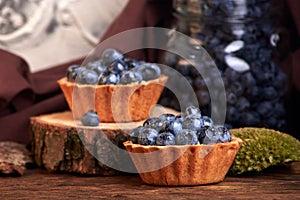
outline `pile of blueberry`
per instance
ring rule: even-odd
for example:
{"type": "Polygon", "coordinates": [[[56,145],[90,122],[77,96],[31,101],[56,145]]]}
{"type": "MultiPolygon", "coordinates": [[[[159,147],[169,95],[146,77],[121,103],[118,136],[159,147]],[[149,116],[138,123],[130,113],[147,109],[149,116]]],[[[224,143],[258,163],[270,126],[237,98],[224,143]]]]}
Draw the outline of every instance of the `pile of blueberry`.
{"type": "MultiPolygon", "coordinates": [[[[275,54],[279,56],[279,48],[285,39],[276,33],[276,28],[271,20],[276,19],[275,6],[270,0],[235,1],[215,0],[202,0],[201,3],[197,1],[197,6],[192,6],[191,2],[196,2],[187,0],[185,1],[177,1],[180,8],[181,15],[178,19],[178,27],[198,41],[190,44],[195,48],[200,44],[206,49],[213,59],[217,66],[223,79],[226,91],[227,107],[226,123],[230,127],[241,127],[245,126],[266,127],[278,130],[284,130],[286,127],[286,114],[284,98],[287,84],[287,76],[276,63],[274,58],[275,54]],[[201,28],[195,28],[195,23],[201,28]]],[[[203,77],[189,64],[179,62],[173,67],[178,71],[189,81],[194,90],[199,102],[200,108],[207,116],[210,112],[210,97],[206,84],[207,81],[213,82],[215,77],[203,77]]],[[[168,91],[164,91],[161,98],[160,103],[164,106],[166,101],[174,108],[178,109],[179,105],[173,95],[168,91]]],[[[186,97],[188,103],[189,97],[186,97]]]]}
{"type": "Polygon", "coordinates": [[[219,125],[215,125],[210,117],[201,115],[200,109],[194,106],[187,107],[185,112],[177,115],[169,114],[163,114],[158,117],[149,118],[145,120],[142,126],[139,126],[131,131],[129,134],[129,138],[132,142],[136,144],[147,145],[157,145],[161,146],[174,145],[188,145],[205,144],[209,144],[222,143],[231,141],[231,135],[227,128],[219,125]]]}
{"type": "Polygon", "coordinates": [[[126,56],[115,49],[110,49],[105,50],[102,54],[100,59],[95,60],[88,63],[84,66],[74,65],[68,67],[66,75],[68,81],[73,82],[80,84],[102,85],[109,84],[114,84],[112,85],[121,84],[128,84],[145,81],[152,80],[158,78],[161,74],[160,68],[157,64],[141,61],[136,60],[127,56],[126,56]]]}

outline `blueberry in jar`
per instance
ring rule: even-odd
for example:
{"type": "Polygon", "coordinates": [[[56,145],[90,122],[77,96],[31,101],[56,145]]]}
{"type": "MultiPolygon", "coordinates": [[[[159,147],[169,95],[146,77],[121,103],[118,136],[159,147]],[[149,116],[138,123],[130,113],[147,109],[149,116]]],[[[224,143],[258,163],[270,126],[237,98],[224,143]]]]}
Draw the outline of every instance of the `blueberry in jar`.
{"type": "Polygon", "coordinates": [[[82,124],[85,126],[98,126],[100,122],[100,119],[96,112],[92,110],[90,110],[84,114],[81,119],[82,124]]]}

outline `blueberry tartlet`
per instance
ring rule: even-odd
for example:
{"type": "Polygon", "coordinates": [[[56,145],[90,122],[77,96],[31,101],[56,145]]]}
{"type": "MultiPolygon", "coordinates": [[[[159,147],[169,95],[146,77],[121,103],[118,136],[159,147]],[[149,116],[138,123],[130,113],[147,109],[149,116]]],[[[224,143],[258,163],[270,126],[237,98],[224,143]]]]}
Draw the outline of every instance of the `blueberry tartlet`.
{"type": "Polygon", "coordinates": [[[128,57],[114,49],[106,49],[102,54],[100,59],[88,63],[83,66],[75,65],[69,66],[66,73],[66,77],[61,78],[58,82],[63,92],[70,109],[71,109],[75,116],[81,116],[90,110],[94,110],[99,116],[102,122],[123,122],[140,121],[148,118],[152,107],[157,103],[168,77],[162,74],[160,68],[157,64],[140,61],[128,57]]]}
{"type": "Polygon", "coordinates": [[[132,159],[143,182],[153,185],[167,185],[172,186],[195,185],[199,185],[217,183],[223,181],[242,143],[240,139],[232,136],[226,127],[214,124],[210,117],[206,116],[202,116],[200,110],[193,106],[189,106],[184,113],[176,115],[168,114],[162,114],[161,116],[149,118],[145,120],[143,125],[132,130],[129,135],[129,141],[124,142],[125,149],[129,152],[132,159]]]}

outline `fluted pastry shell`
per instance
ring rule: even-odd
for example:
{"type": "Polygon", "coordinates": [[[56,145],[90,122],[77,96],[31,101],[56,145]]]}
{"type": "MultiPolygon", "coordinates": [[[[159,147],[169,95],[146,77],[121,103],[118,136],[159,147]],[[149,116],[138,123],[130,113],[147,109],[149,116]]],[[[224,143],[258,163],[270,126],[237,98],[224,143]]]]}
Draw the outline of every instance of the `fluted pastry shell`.
{"type": "Polygon", "coordinates": [[[64,95],[69,107],[72,111],[74,116],[80,117],[86,112],[91,109],[96,111],[100,118],[101,122],[123,122],[140,121],[149,118],[153,106],[155,106],[168,79],[166,75],[161,75],[159,78],[152,80],[139,83],[134,83],[126,85],[80,85],[73,82],[69,82],[66,77],[65,77],[57,81],[64,95]],[[72,101],[75,97],[76,101],[72,101]]]}
{"type": "Polygon", "coordinates": [[[232,164],[239,149],[242,143],[241,139],[233,137],[231,142],[223,143],[219,143],[212,145],[205,145],[201,144],[197,145],[181,145],[159,146],[146,146],[138,144],[134,144],[130,141],[126,141],[124,144],[126,150],[132,153],[142,153],[146,154],[152,152],[159,151],[156,155],[150,159],[146,159],[149,157],[143,157],[130,155],[138,171],[141,178],[144,183],[154,185],[176,186],[195,185],[200,185],[216,183],[223,181],[229,169],[232,164]],[[161,164],[162,168],[152,171],[145,172],[145,169],[155,165],[159,162],[164,162],[166,156],[175,158],[179,157],[175,161],[168,165],[161,164]]]}

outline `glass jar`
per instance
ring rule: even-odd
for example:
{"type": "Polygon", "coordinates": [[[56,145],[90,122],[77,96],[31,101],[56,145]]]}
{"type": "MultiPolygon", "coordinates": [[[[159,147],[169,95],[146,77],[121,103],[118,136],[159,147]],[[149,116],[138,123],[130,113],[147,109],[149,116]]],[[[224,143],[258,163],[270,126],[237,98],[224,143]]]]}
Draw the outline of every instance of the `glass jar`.
{"type": "MultiPolygon", "coordinates": [[[[213,59],[219,70],[224,83],[226,94],[226,124],[229,128],[251,126],[272,128],[278,130],[284,130],[286,126],[285,98],[287,82],[287,76],[278,65],[278,61],[288,54],[287,39],[281,19],[281,15],[282,1],[262,0],[174,0],[174,14],[176,21],[176,30],[185,34],[191,37],[190,44],[195,50],[199,46],[204,47],[213,59]]],[[[190,82],[193,87],[203,114],[210,115],[211,109],[210,96],[205,83],[212,80],[206,80],[195,70],[193,66],[181,58],[177,57],[176,63],[166,63],[171,59],[165,58],[166,64],[171,65],[184,76],[190,82]]],[[[179,110],[179,106],[169,90],[163,92],[160,103],[168,102],[168,105],[179,110]]]]}

